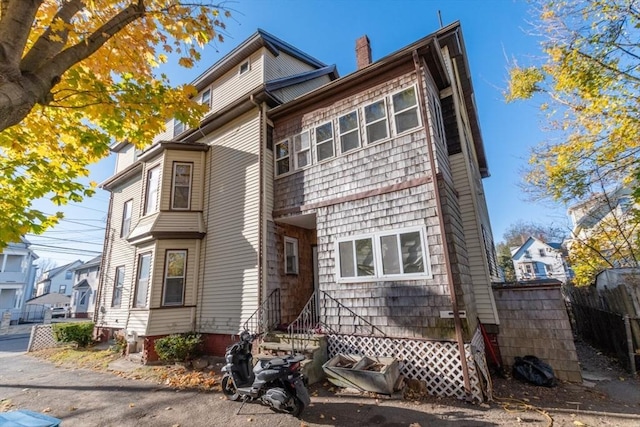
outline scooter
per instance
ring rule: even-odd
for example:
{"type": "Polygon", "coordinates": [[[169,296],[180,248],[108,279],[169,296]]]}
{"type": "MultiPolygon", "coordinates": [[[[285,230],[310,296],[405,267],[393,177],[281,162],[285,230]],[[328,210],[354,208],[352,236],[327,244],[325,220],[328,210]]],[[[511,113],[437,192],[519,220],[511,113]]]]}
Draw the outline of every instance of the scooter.
{"type": "Polygon", "coordinates": [[[226,365],[222,369],[222,392],[230,400],[234,401],[243,400],[243,404],[250,400],[256,400],[268,406],[274,411],[286,413],[299,417],[304,409],[310,404],[310,396],[304,384],[303,376],[300,372],[300,363],[305,357],[301,355],[291,355],[284,357],[267,360],[260,360],[253,366],[252,343],[260,335],[253,335],[245,331],[240,334],[240,340],[227,348],[225,356],[226,365]]]}

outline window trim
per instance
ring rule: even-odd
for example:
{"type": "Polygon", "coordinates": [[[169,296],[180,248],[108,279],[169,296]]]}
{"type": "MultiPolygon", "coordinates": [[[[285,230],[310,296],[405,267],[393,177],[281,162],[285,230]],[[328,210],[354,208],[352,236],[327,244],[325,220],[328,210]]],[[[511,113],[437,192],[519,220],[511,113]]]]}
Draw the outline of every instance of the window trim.
{"type": "Polygon", "coordinates": [[[191,210],[191,204],[193,183],[193,179],[194,163],[192,162],[174,161],[172,165],[172,172],[171,195],[171,210],[182,211],[187,211],[191,210]],[[186,166],[187,164],[190,168],[189,173],[189,177],[187,207],[185,208],[181,208],[175,207],[175,202],[176,176],[176,172],[177,166],[186,166]]]}
{"type": "Polygon", "coordinates": [[[414,131],[421,128],[423,126],[419,109],[419,101],[417,85],[413,84],[402,89],[388,94],[388,97],[390,101],[392,112],[392,118],[393,122],[394,134],[397,137],[414,131]],[[411,89],[412,87],[414,91],[415,102],[416,101],[415,105],[404,109],[399,111],[395,111],[395,105],[393,101],[394,96],[403,92],[411,89]],[[415,111],[418,124],[414,127],[404,130],[400,132],[397,127],[396,116],[405,112],[412,110],[413,108],[415,111]]]}
{"type": "Polygon", "coordinates": [[[287,236],[284,236],[284,269],[285,275],[299,275],[299,247],[298,240],[299,239],[287,236]],[[293,271],[288,271],[289,263],[288,265],[287,246],[288,242],[289,243],[293,244],[294,251],[295,263],[293,271]]]}
{"type": "Polygon", "coordinates": [[[125,201],[123,205],[123,212],[122,217],[120,237],[123,238],[127,236],[130,232],[131,228],[132,217],[133,205],[133,199],[128,199],[130,200],[125,201]],[[127,206],[131,206],[128,210],[129,215],[128,218],[128,224],[125,231],[125,226],[127,218],[126,213],[127,215],[127,206]]]}
{"type": "Polygon", "coordinates": [[[292,138],[286,138],[274,144],[274,173],[275,177],[284,176],[291,173],[296,170],[292,167],[291,150],[291,146],[292,138]],[[287,159],[289,167],[289,170],[280,174],[278,172],[278,161],[287,159]],[[279,158],[277,156],[278,150],[278,146],[283,144],[286,143],[288,147],[287,154],[286,156],[279,158]]]}
{"type": "Polygon", "coordinates": [[[112,292],[111,307],[114,308],[122,308],[122,299],[125,279],[126,269],[124,265],[115,267],[114,279],[112,292]],[[117,306],[115,299],[116,291],[119,287],[120,291],[119,300],[117,306]],[[122,272],[121,276],[122,278],[122,282],[121,286],[118,286],[119,279],[120,275],[119,272],[122,272]]]}
{"type": "Polygon", "coordinates": [[[343,154],[357,151],[363,147],[363,142],[360,127],[360,120],[359,116],[358,109],[356,109],[337,116],[336,123],[337,121],[338,138],[339,144],[340,154],[343,154]],[[356,132],[358,136],[358,146],[347,151],[343,151],[342,136],[355,132],[356,132]],[[354,113],[356,114],[356,128],[343,133],[341,129],[340,123],[340,119],[354,113]]]}
{"type": "Polygon", "coordinates": [[[59,286],[58,293],[60,294],[64,294],[66,293],[66,289],[67,285],[66,284],[62,284],[59,286]]]}
{"type": "Polygon", "coordinates": [[[238,69],[238,76],[241,76],[251,71],[251,63],[250,59],[248,59],[239,64],[238,69]],[[243,71],[243,66],[245,66],[246,64],[246,70],[243,71]]]}
{"type": "Polygon", "coordinates": [[[363,113],[364,131],[364,142],[368,145],[374,145],[385,141],[390,139],[391,135],[389,123],[389,114],[388,110],[387,99],[388,95],[385,96],[362,106],[361,108],[363,113]],[[377,140],[370,143],[368,139],[369,134],[368,130],[368,126],[376,123],[381,121],[386,119],[386,129],[387,133],[386,137],[377,140]],[[384,107],[385,117],[377,120],[367,124],[365,108],[375,104],[381,101],[384,103],[384,107]]]}
{"type": "Polygon", "coordinates": [[[174,117],[173,124],[173,138],[175,138],[181,134],[185,132],[186,128],[185,124],[181,121],[175,118],[174,117]],[[176,130],[180,128],[179,132],[176,130]]]}
{"type": "MultiPolygon", "coordinates": [[[[293,149],[293,171],[303,169],[309,167],[314,164],[313,159],[313,145],[311,139],[311,134],[309,129],[307,129],[291,136],[289,139],[292,143],[292,147],[290,147],[290,154],[293,149]],[[295,142],[295,137],[301,137],[306,132],[308,139],[308,148],[300,151],[296,151],[295,142]],[[298,154],[303,152],[306,151],[309,153],[309,162],[306,166],[298,166],[298,154]]],[[[290,164],[291,167],[291,161],[290,164]]]]}
{"type": "Polygon", "coordinates": [[[336,158],[335,133],[333,119],[319,124],[313,127],[313,148],[314,148],[312,156],[315,157],[316,164],[320,164],[331,160],[336,158]],[[330,139],[323,140],[322,142],[318,143],[317,138],[317,129],[328,124],[331,126],[331,131],[332,135],[330,139]],[[332,155],[324,159],[320,160],[318,156],[318,146],[322,144],[326,144],[331,142],[332,150],[332,155]]]}
{"type": "Polygon", "coordinates": [[[158,212],[158,207],[160,192],[160,165],[157,165],[148,169],[146,174],[145,195],[144,211],[143,214],[144,216],[158,212]],[[156,196],[156,206],[151,211],[148,205],[149,201],[151,173],[157,170],[158,174],[157,185],[155,190],[156,196]]]}
{"type": "Polygon", "coordinates": [[[210,87],[203,91],[202,92],[200,98],[200,104],[202,105],[206,105],[209,107],[211,107],[211,87],[210,87]],[[208,94],[208,99],[206,103],[204,101],[203,103],[204,97],[204,96],[207,92],[208,94]]]}
{"type": "Polygon", "coordinates": [[[185,304],[186,283],[187,279],[188,253],[188,249],[166,249],[165,252],[163,281],[162,292],[162,307],[175,307],[184,306],[185,304]],[[177,278],[182,277],[183,280],[182,285],[182,294],[180,303],[166,303],[166,299],[167,281],[168,278],[177,278]],[[168,277],[168,267],[169,253],[184,253],[184,257],[183,276],[168,277]]]}
{"type": "Polygon", "coordinates": [[[151,286],[152,274],[153,270],[152,266],[153,254],[152,250],[147,252],[141,253],[138,254],[136,266],[136,279],[132,302],[132,308],[149,308],[150,304],[148,293],[151,286]],[[147,295],[145,295],[145,305],[138,305],[137,303],[140,280],[141,266],[143,257],[147,257],[145,256],[149,256],[149,276],[147,280],[147,295]]]}
{"type": "Polygon", "coordinates": [[[335,240],[335,274],[336,282],[343,283],[354,283],[388,281],[423,280],[430,279],[433,277],[429,250],[427,242],[427,235],[425,226],[413,226],[379,231],[341,237],[335,240]],[[420,236],[423,261],[425,271],[423,273],[393,274],[383,274],[383,268],[382,251],[380,243],[380,238],[384,236],[398,236],[419,231],[420,236]],[[350,242],[363,239],[371,239],[374,259],[374,276],[369,276],[341,277],[339,244],[342,242],[350,242]]]}

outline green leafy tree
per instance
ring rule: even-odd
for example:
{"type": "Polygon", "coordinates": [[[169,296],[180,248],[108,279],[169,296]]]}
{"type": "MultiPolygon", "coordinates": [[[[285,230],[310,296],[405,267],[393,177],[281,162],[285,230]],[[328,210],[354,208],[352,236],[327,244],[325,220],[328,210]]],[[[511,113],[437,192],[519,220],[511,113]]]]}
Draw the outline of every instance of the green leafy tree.
{"type": "Polygon", "coordinates": [[[79,201],[93,193],[94,182],[87,186],[79,182],[88,176],[87,166],[107,156],[111,142],[126,140],[142,148],[164,128],[166,119],[174,117],[190,125],[196,125],[204,109],[193,98],[195,88],[188,86],[171,87],[167,77],[155,71],[159,65],[168,61],[168,55],[175,55],[180,65],[190,68],[200,57],[199,47],[212,42],[222,42],[223,17],[228,18],[230,13],[218,5],[204,1],[187,2],[176,0],[0,0],[0,212],[0,247],[29,232],[40,233],[57,222],[62,214],[48,215],[32,207],[33,200],[46,198],[58,205],[79,201]]]}
{"type": "MultiPolygon", "coordinates": [[[[604,194],[609,194],[621,186],[633,187],[640,168],[640,11],[636,0],[542,0],[535,3],[539,16],[535,31],[543,37],[542,46],[545,56],[543,62],[524,65],[514,63],[510,71],[509,87],[506,94],[507,101],[532,98],[540,102],[540,107],[546,116],[554,139],[543,143],[532,150],[529,167],[526,173],[524,186],[534,198],[548,198],[571,205],[584,202],[604,194]]],[[[637,227],[612,227],[608,225],[593,235],[573,236],[581,249],[571,253],[571,259],[578,281],[587,282],[596,269],[606,265],[614,266],[618,264],[617,254],[625,254],[620,257],[627,260],[637,240],[637,227]]],[[[637,223],[637,216],[627,215],[623,221],[637,223]]],[[[636,201],[640,200],[637,192],[636,201]]]]}

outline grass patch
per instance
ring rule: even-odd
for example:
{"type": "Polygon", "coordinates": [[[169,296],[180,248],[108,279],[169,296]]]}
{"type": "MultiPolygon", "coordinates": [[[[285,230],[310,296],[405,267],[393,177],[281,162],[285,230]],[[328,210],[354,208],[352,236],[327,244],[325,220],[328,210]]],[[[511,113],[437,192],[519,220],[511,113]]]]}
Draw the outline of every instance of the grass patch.
{"type": "Polygon", "coordinates": [[[59,347],[37,351],[32,353],[32,355],[48,360],[58,365],[97,370],[107,370],[109,363],[120,358],[120,355],[110,350],[104,350],[92,348],[75,348],[70,346],[59,347]]]}

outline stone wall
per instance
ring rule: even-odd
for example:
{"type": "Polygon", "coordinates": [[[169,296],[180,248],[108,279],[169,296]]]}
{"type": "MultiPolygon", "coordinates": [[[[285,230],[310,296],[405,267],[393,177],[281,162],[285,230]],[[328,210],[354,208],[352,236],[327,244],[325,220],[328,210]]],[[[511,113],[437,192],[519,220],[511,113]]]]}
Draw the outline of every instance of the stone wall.
{"type": "Polygon", "coordinates": [[[575,347],[570,323],[559,284],[550,286],[520,286],[494,287],[493,291],[500,320],[500,331],[498,338],[503,365],[510,368],[513,364],[516,356],[534,355],[551,365],[558,379],[568,381],[582,382],[582,378],[575,347]]]}

